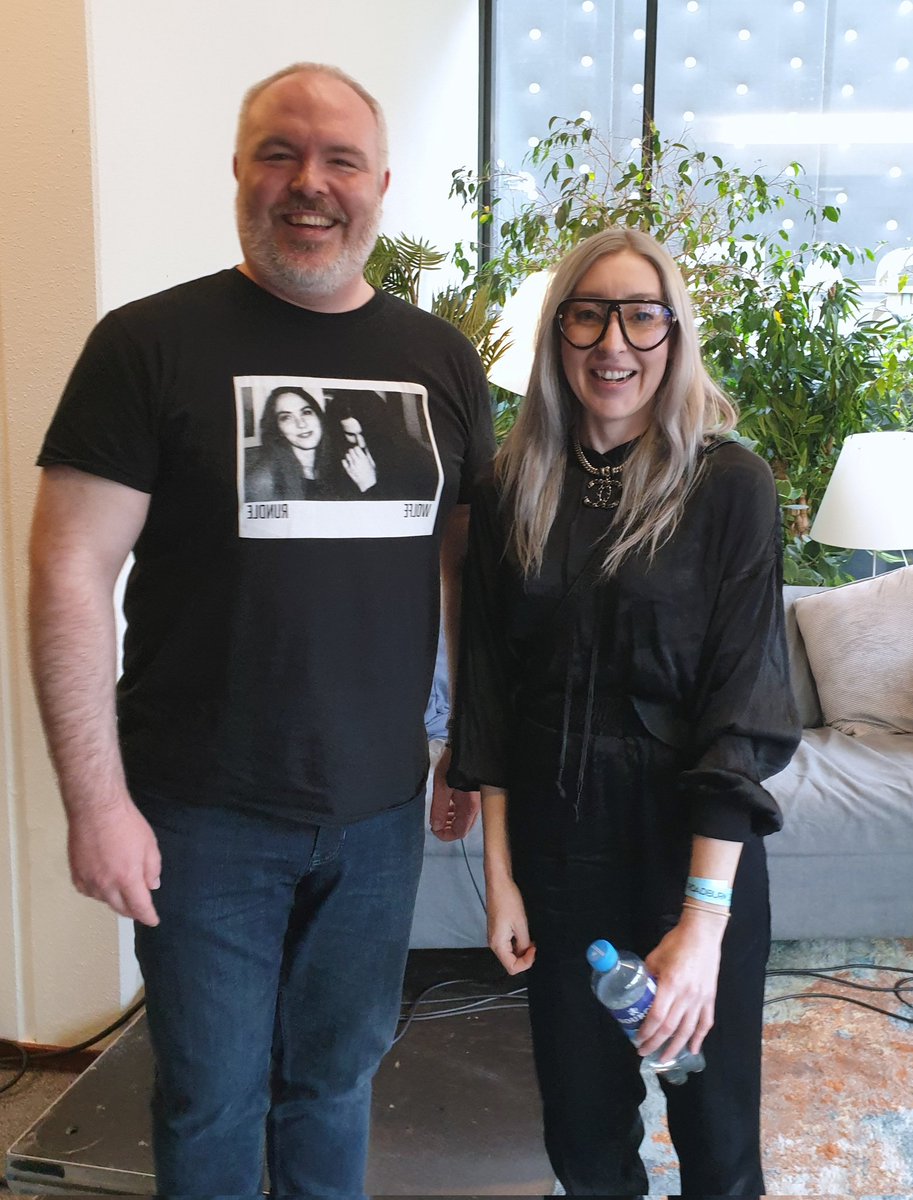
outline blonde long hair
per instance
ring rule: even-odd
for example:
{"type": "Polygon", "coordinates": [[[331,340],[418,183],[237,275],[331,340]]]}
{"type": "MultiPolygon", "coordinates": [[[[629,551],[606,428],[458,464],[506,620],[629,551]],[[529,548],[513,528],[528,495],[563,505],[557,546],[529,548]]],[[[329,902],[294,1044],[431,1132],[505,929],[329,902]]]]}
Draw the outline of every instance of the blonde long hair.
{"type": "Polygon", "coordinates": [[[547,539],[555,518],[565,477],[568,447],[580,407],[565,378],[555,315],[560,302],[572,295],[579,281],[600,258],[624,251],[634,252],[654,265],[662,281],[663,299],[676,313],[666,371],[654,398],[650,424],[625,463],[621,501],[613,523],[614,535],[604,558],[602,572],[608,578],[631,553],[645,547],[651,557],[672,534],[702,466],[701,450],[708,439],[733,429],[738,415],[734,406],[711,380],[702,362],[692,306],[679,269],[669,253],[646,232],[613,227],[592,236],[569,252],[555,270],[540,313],[530,384],[515,424],[496,456],[495,468],[510,519],[510,543],[526,576],[539,573],[547,539]]]}

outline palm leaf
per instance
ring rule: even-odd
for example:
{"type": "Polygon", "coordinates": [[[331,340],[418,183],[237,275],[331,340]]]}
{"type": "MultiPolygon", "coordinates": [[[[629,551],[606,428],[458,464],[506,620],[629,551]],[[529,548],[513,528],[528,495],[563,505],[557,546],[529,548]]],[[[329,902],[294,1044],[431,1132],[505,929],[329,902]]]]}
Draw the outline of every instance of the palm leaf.
{"type": "Polygon", "coordinates": [[[412,303],[417,303],[421,277],[424,271],[438,269],[448,256],[437,250],[428,242],[409,238],[403,235],[393,238],[380,234],[365,267],[365,278],[370,285],[412,303]]]}

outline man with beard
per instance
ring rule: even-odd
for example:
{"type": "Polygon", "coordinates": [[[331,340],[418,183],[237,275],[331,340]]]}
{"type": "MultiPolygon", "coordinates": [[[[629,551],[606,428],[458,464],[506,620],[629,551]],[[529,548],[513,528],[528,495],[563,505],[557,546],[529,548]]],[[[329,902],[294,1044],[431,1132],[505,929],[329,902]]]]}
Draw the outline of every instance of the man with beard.
{"type": "MultiPolygon", "coordinates": [[[[262,1184],[264,1133],[273,1194],[352,1196],[363,1194],[371,1080],[395,1027],[422,848],[427,745],[422,719],[432,677],[442,579],[446,622],[453,623],[469,483],[493,449],[487,386],[475,351],[450,325],[370,288],[362,269],[375,240],[388,175],[383,115],[373,97],[334,67],[298,63],[251,88],[241,110],[235,159],[242,265],[122,307],[99,322],[73,372],[38,459],[43,469],[32,542],[32,656],[37,692],[68,818],[70,866],[77,889],[134,920],[156,1068],[153,1108],[157,1190],[163,1194],[255,1195],[262,1184]],[[243,494],[243,452],[256,444],[258,410],[278,384],[320,393],[320,380],[357,388],[390,381],[422,397],[443,478],[432,526],[389,534],[362,505],[346,535],[284,517],[296,504],[248,504],[243,494]],[[136,559],[127,584],[123,674],[116,686],[113,587],[130,551],[136,559]]],[[[431,826],[445,839],[463,836],[476,817],[477,796],[450,792],[437,776],[431,826]]]]}

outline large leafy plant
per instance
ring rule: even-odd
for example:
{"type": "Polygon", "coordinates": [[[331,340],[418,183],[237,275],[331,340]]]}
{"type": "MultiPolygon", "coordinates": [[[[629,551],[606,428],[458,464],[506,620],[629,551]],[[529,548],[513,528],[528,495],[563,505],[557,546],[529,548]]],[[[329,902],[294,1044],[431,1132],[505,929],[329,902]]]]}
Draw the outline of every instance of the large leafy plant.
{"type": "Polygon", "coordinates": [[[770,462],[783,500],[787,577],[797,581],[834,581],[848,555],[832,552],[809,538],[810,523],[822,497],[843,441],[849,433],[882,428],[902,428],[909,423],[910,327],[890,316],[874,318],[865,314],[858,284],[839,274],[828,284],[809,283],[809,263],[829,263],[837,270],[856,255],[842,245],[814,244],[794,252],[785,247],[773,247],[765,273],[731,313],[721,314],[708,328],[704,355],[725,389],[741,406],[739,429],[770,462]]]}
{"type": "MultiPolygon", "coordinates": [[[[478,243],[456,247],[455,258],[467,278],[487,279],[496,298],[504,299],[528,273],[548,267],[579,241],[610,225],[646,229],[676,253],[700,313],[709,312],[763,265],[766,247],[775,235],[762,222],[793,200],[802,202],[801,169],[795,162],[774,179],[726,165],[722,159],[656,133],[635,158],[583,120],[551,119],[548,133],[529,154],[529,171],[493,170],[477,175],[466,169],[453,172],[452,193],[474,208],[483,237],[478,243]],[[485,262],[477,267],[480,249],[485,262]]],[[[822,215],[827,219],[837,219],[837,209],[827,208],[822,215]]]]}

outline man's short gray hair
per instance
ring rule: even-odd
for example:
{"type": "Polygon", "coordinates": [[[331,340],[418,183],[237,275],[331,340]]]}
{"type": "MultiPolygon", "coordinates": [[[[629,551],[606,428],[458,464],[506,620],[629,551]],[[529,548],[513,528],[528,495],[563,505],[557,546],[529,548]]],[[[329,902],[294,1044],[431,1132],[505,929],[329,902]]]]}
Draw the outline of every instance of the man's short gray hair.
{"type": "Polygon", "coordinates": [[[388,159],[388,141],[386,120],[382,109],[375,97],[353,78],[336,66],[313,62],[298,62],[284,68],[251,86],[244,95],[239,114],[236,138],[236,151],[239,147],[242,134],[252,105],[262,92],[276,82],[288,76],[300,73],[321,74],[335,79],[349,87],[368,105],[374,116],[378,133],[379,169],[382,174],[387,169],[388,159]]]}

